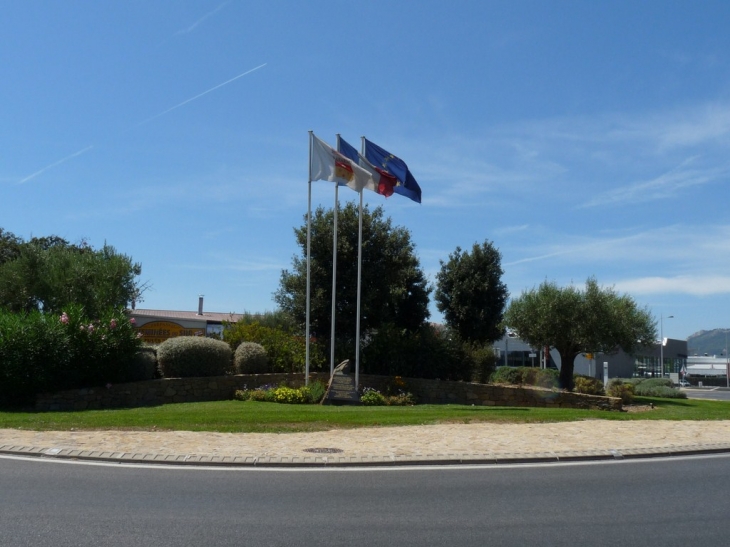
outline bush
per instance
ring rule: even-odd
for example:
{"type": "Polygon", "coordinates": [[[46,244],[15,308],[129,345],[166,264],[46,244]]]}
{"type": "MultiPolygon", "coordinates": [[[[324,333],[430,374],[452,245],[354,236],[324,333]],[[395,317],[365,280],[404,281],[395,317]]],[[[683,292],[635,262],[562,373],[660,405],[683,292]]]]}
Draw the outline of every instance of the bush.
{"type": "Polygon", "coordinates": [[[237,390],[234,394],[234,399],[244,401],[275,402],[289,404],[315,404],[320,402],[325,392],[325,387],[320,381],[315,381],[308,386],[304,386],[297,388],[292,388],[285,386],[273,386],[269,385],[261,386],[251,390],[247,389],[241,390],[237,390]]]}
{"type": "Polygon", "coordinates": [[[242,342],[236,349],[234,355],[234,364],[236,372],[242,374],[260,374],[270,372],[268,359],[268,355],[264,347],[257,343],[253,342],[242,342]]]}
{"type": "Polygon", "coordinates": [[[607,395],[610,397],[616,397],[621,399],[623,404],[631,404],[634,400],[634,386],[631,382],[626,382],[619,378],[615,378],[610,380],[607,387],[607,395]]]}
{"type": "MultiPolygon", "coordinates": [[[[299,373],[304,372],[306,364],[306,339],[302,336],[297,336],[279,328],[263,326],[256,322],[251,323],[245,318],[238,322],[227,325],[223,332],[223,340],[230,344],[231,349],[235,351],[244,342],[255,342],[264,347],[268,355],[269,371],[274,372],[299,373]]],[[[323,368],[326,362],[323,354],[318,344],[312,343],[310,347],[310,370],[319,370],[323,368]]]]}
{"type": "Polygon", "coordinates": [[[581,375],[574,375],[574,391],[578,393],[593,395],[604,395],[604,389],[603,382],[595,378],[581,375]]]}
{"type": "Polygon", "coordinates": [[[503,366],[495,368],[496,369],[490,378],[490,382],[496,384],[519,385],[523,384],[523,376],[521,368],[516,367],[503,366]]]}
{"type": "Polygon", "coordinates": [[[165,377],[194,377],[221,376],[232,372],[231,351],[230,346],[222,341],[204,337],[180,336],[166,340],[158,346],[157,354],[159,365],[165,377]]]}
{"type": "Polygon", "coordinates": [[[385,404],[388,406],[414,406],[416,403],[416,399],[414,395],[409,392],[401,391],[394,395],[389,395],[385,396],[385,404]]]}
{"type": "Polygon", "coordinates": [[[373,335],[362,351],[362,366],[367,369],[369,374],[434,379],[471,381],[474,365],[467,346],[446,330],[436,329],[430,325],[426,325],[414,331],[410,331],[391,325],[382,325],[373,335]]]}
{"type": "Polygon", "coordinates": [[[386,400],[384,396],[378,391],[372,388],[365,387],[360,398],[361,404],[365,406],[383,406],[386,404],[386,400]]]}
{"type": "Polygon", "coordinates": [[[497,356],[492,346],[488,344],[482,345],[475,344],[468,347],[467,352],[469,358],[472,364],[472,375],[471,380],[480,383],[487,383],[491,375],[496,370],[497,356]]]}
{"type": "Polygon", "coordinates": [[[537,369],[538,371],[535,380],[537,386],[547,388],[557,388],[559,385],[559,371],[556,369],[537,369]]]}
{"type": "Polygon", "coordinates": [[[531,367],[517,367],[503,366],[497,368],[488,380],[492,383],[514,385],[530,385],[549,388],[557,387],[558,383],[558,371],[551,369],[542,369],[531,367]]]}
{"type": "Polygon", "coordinates": [[[161,377],[161,373],[158,368],[157,357],[157,349],[153,346],[142,346],[137,352],[131,362],[130,367],[130,372],[128,381],[143,381],[161,377]]]}
{"type": "Polygon", "coordinates": [[[687,398],[685,393],[674,387],[672,381],[666,378],[633,378],[627,381],[633,384],[635,395],[639,396],[671,398],[687,398]]]}
{"type": "Polygon", "coordinates": [[[647,386],[642,382],[634,387],[635,394],[638,396],[667,398],[677,398],[686,399],[687,397],[686,393],[674,388],[661,385],[647,386]]]}
{"type": "Polygon", "coordinates": [[[315,404],[319,404],[322,400],[325,394],[326,390],[326,385],[322,381],[316,380],[318,381],[311,382],[308,386],[302,388],[305,392],[309,403],[315,404]]]}
{"type": "Polygon", "coordinates": [[[133,359],[141,343],[136,336],[133,326],[123,310],[108,310],[97,320],[90,320],[79,306],[71,306],[60,315],[39,312],[15,313],[0,310],[0,406],[29,404],[36,394],[42,392],[96,386],[127,381],[134,377],[133,359]]]}

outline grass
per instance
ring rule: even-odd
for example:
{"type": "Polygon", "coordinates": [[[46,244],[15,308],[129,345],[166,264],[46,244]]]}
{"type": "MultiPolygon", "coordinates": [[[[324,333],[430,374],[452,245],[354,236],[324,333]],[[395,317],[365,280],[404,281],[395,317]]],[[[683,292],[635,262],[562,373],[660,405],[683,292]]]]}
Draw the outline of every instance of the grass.
{"type": "Polygon", "coordinates": [[[0,428],[11,428],[37,430],[84,430],[97,429],[140,430],[172,430],[234,432],[301,432],[372,426],[393,426],[447,423],[531,423],[573,421],[589,419],[628,420],[730,420],[730,402],[702,400],[686,400],[639,397],[637,403],[644,404],[654,403],[656,410],[634,413],[585,410],[451,405],[419,405],[411,407],[381,407],[294,405],[258,402],[225,401],[197,403],[186,403],[130,409],[64,412],[0,412],[0,428]]]}

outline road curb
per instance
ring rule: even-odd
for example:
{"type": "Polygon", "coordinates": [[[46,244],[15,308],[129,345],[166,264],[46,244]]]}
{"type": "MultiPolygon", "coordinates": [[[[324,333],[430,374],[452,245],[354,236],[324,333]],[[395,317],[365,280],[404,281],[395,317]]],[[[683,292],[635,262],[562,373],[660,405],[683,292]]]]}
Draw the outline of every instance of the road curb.
{"type": "Polygon", "coordinates": [[[261,468],[322,468],[418,466],[499,465],[510,465],[544,463],[584,462],[606,460],[623,460],[730,453],[730,444],[702,444],[704,445],[676,446],[656,448],[622,449],[536,453],[492,454],[423,454],[404,456],[303,456],[299,457],[253,456],[211,456],[158,454],[85,450],[7,445],[0,446],[0,455],[49,459],[111,463],[177,466],[261,468]]]}

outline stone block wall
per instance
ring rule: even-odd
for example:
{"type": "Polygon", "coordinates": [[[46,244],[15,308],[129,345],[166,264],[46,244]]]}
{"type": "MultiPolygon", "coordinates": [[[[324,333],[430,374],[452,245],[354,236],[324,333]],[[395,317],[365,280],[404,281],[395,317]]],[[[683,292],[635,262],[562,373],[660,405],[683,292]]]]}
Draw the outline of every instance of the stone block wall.
{"type": "MultiPolygon", "coordinates": [[[[65,391],[37,396],[35,408],[39,411],[100,409],[151,406],[174,403],[225,400],[232,399],[236,390],[284,383],[292,388],[304,385],[304,374],[276,374],[240,375],[219,377],[163,379],[65,391]]],[[[404,378],[405,389],[415,395],[420,404],[461,404],[466,405],[540,407],[621,410],[621,399],[578,394],[533,387],[508,386],[460,382],[404,378]]],[[[360,375],[359,386],[372,388],[384,391],[393,380],[388,376],[360,375]]],[[[312,373],[309,379],[327,382],[329,377],[328,373],[312,373]]]]}

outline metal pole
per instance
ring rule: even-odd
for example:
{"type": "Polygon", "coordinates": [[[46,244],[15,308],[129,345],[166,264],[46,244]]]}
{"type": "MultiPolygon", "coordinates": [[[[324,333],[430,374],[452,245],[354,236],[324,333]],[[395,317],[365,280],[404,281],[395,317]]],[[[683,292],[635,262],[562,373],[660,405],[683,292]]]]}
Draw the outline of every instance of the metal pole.
{"type": "Polygon", "coordinates": [[[660,317],[660,377],[662,378],[664,377],[663,368],[664,370],[663,355],[663,348],[664,344],[663,331],[663,314],[660,317]]]}
{"type": "MultiPolygon", "coordinates": [[[[335,353],[336,301],[336,282],[337,260],[338,215],[338,194],[339,184],[335,184],[335,201],[333,213],[334,220],[333,237],[333,254],[332,277],[332,293],[331,316],[331,334],[330,343],[331,347],[330,364],[330,377],[332,377],[334,370],[335,353]]],[[[340,135],[337,133],[337,145],[339,151],[339,143],[340,135]]]]}
{"type": "Polygon", "coordinates": [[[310,365],[310,307],[311,263],[311,199],[312,195],[311,184],[311,172],[312,142],[313,132],[309,130],[309,164],[308,197],[307,226],[307,279],[306,288],[305,337],[306,341],[305,360],[305,386],[308,385],[310,365]]]}

